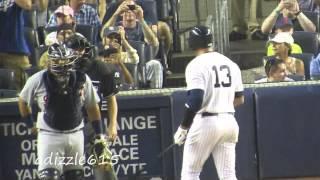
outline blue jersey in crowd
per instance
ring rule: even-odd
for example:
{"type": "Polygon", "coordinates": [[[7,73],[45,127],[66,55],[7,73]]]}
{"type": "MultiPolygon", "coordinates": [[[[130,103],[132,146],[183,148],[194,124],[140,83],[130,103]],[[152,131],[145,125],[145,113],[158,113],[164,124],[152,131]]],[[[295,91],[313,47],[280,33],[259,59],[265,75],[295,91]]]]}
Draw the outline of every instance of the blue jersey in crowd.
{"type": "Polygon", "coordinates": [[[14,1],[15,0],[0,0],[0,52],[7,53],[21,54],[28,55],[30,54],[30,52],[25,39],[24,34],[24,28],[23,9],[17,5],[14,1]]]}

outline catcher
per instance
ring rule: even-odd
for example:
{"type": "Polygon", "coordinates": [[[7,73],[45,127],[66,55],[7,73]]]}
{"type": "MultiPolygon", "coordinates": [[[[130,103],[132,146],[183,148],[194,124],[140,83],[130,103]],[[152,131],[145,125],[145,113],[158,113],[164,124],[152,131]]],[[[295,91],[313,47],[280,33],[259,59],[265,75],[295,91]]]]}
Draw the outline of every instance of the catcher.
{"type": "Polygon", "coordinates": [[[62,178],[66,180],[84,180],[84,174],[83,167],[84,161],[84,140],[83,129],[84,125],[82,108],[84,107],[94,130],[97,147],[103,147],[103,132],[100,112],[98,104],[100,100],[94,89],[91,81],[89,77],[83,73],[75,70],[75,63],[79,57],[77,53],[63,44],[54,44],[48,48],[48,65],[47,69],[40,71],[29,78],[19,96],[19,108],[21,116],[29,128],[36,128],[38,131],[38,141],[37,152],[39,162],[38,169],[39,180],[61,180],[62,178]],[[40,112],[38,111],[36,127],[33,119],[31,115],[31,105],[35,102],[39,106],[40,112]],[[68,163],[65,162],[66,158],[71,159],[68,163]],[[53,160],[48,161],[48,158],[53,160]]]}

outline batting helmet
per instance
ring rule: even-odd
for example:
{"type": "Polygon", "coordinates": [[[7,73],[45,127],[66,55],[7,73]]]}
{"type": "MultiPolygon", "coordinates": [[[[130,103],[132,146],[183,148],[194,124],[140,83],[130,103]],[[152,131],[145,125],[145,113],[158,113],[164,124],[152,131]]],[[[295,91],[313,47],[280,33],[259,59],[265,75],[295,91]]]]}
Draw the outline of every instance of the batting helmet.
{"type": "Polygon", "coordinates": [[[64,44],[59,44],[55,43],[48,48],[48,66],[50,71],[57,74],[64,74],[68,72],[73,71],[74,67],[74,65],[79,56],[71,49],[66,47],[66,45],[64,44]]]}
{"type": "Polygon", "coordinates": [[[208,27],[199,25],[201,26],[196,26],[193,28],[191,30],[189,34],[189,40],[188,38],[189,47],[194,50],[201,48],[207,48],[212,47],[213,44],[212,40],[213,40],[212,36],[212,32],[211,31],[208,27]]]}

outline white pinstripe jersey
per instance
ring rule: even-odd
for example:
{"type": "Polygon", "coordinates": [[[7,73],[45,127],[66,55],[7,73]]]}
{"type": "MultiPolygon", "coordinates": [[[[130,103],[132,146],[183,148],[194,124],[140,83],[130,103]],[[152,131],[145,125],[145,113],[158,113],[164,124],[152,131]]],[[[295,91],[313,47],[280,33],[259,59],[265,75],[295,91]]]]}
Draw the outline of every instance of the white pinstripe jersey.
{"type": "Polygon", "coordinates": [[[208,53],[202,54],[196,57],[187,65],[185,74],[187,86],[187,90],[196,89],[200,89],[204,90],[204,94],[203,101],[201,108],[197,113],[208,112],[214,113],[235,112],[233,103],[235,95],[235,92],[243,92],[243,87],[241,75],[241,72],[237,64],[233,62],[228,58],[223,55],[216,52],[210,52],[208,53]]]}

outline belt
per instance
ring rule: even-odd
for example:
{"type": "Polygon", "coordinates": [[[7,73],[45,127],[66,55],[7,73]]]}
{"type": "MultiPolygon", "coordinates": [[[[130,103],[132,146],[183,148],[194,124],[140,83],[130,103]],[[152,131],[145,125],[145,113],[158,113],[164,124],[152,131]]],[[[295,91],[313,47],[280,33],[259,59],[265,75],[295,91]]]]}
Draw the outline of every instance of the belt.
{"type": "Polygon", "coordinates": [[[42,129],[38,129],[41,131],[54,133],[69,134],[77,132],[83,130],[83,128],[79,128],[81,129],[77,129],[72,131],[54,131],[42,129]]]}
{"type": "Polygon", "coordinates": [[[229,112],[217,113],[204,112],[200,114],[203,116],[201,117],[212,116],[216,116],[220,114],[227,114],[234,115],[234,113],[233,112],[229,112]]]}

